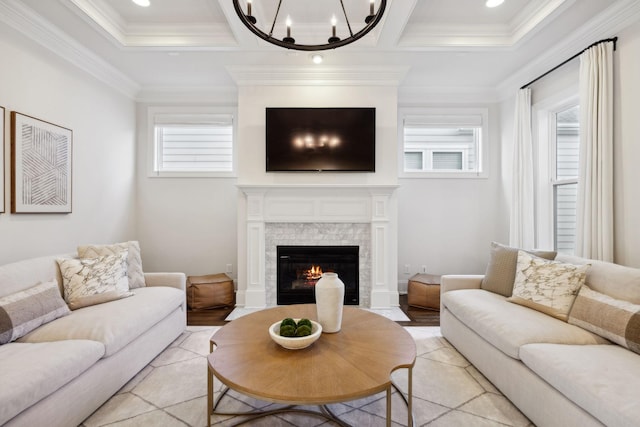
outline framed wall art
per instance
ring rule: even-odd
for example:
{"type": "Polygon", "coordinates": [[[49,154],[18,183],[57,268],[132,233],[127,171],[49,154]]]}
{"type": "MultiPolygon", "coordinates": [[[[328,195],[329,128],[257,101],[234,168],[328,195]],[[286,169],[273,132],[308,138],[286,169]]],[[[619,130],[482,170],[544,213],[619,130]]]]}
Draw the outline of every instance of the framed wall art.
{"type": "Polygon", "coordinates": [[[0,205],[0,213],[5,213],[5,162],[4,158],[5,146],[5,108],[0,106],[0,171],[0,194],[1,198],[0,205]]]}
{"type": "Polygon", "coordinates": [[[11,112],[11,158],[12,168],[11,213],[71,213],[72,209],[72,130],[16,112],[11,112]]]}

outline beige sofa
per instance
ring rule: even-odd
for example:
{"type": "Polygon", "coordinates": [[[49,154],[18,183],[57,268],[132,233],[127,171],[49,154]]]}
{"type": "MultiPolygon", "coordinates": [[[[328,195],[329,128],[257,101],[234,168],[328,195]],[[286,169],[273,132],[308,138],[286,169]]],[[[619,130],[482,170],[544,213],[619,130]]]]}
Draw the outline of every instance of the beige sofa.
{"type": "MultiPolygon", "coordinates": [[[[145,273],[145,286],[134,290],[133,296],[79,309],[41,326],[15,341],[0,346],[0,425],[13,426],[52,426],[68,427],[78,425],[104,403],[184,331],[186,326],[185,275],[181,273],[145,273]]],[[[0,298],[53,279],[61,283],[60,272],[54,255],[0,266],[0,298]]]]}
{"type": "MultiPolygon", "coordinates": [[[[590,426],[640,426],[640,355],[584,329],[523,306],[508,302],[504,296],[481,289],[482,276],[447,275],[442,278],[441,330],[444,337],[450,342],[537,426],[579,427],[590,426]]],[[[619,300],[640,304],[640,270],[603,262],[583,259],[559,254],[555,260],[575,264],[591,263],[585,283],[591,289],[619,300]]]]}

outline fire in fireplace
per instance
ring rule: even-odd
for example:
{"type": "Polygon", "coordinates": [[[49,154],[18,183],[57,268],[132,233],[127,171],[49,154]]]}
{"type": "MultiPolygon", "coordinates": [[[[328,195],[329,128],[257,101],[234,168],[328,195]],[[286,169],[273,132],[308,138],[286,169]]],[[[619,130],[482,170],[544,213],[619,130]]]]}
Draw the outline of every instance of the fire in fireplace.
{"type": "Polygon", "coordinates": [[[349,305],[359,305],[359,246],[277,246],[277,305],[283,305],[301,303],[315,303],[315,285],[321,277],[323,272],[336,272],[345,285],[345,295],[344,304],[349,305]]]}

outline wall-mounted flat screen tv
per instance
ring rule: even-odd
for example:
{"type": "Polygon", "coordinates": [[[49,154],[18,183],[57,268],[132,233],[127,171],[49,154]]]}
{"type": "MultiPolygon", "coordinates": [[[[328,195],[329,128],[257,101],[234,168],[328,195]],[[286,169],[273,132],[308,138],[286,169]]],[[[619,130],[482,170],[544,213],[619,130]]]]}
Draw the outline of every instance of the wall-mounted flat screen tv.
{"type": "Polygon", "coordinates": [[[301,171],[375,172],[375,108],[266,108],[266,172],[301,171]]]}

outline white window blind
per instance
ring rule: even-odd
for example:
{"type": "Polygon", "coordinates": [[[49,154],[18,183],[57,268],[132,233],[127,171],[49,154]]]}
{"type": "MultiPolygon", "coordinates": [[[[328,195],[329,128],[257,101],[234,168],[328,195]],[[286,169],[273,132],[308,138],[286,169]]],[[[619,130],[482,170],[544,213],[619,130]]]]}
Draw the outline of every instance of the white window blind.
{"type": "Polygon", "coordinates": [[[433,152],[433,170],[463,170],[463,152],[433,152]]]}
{"type": "Polygon", "coordinates": [[[232,115],[168,115],[155,116],[155,146],[156,152],[154,170],[159,173],[166,172],[233,172],[233,128],[232,115]]]}

